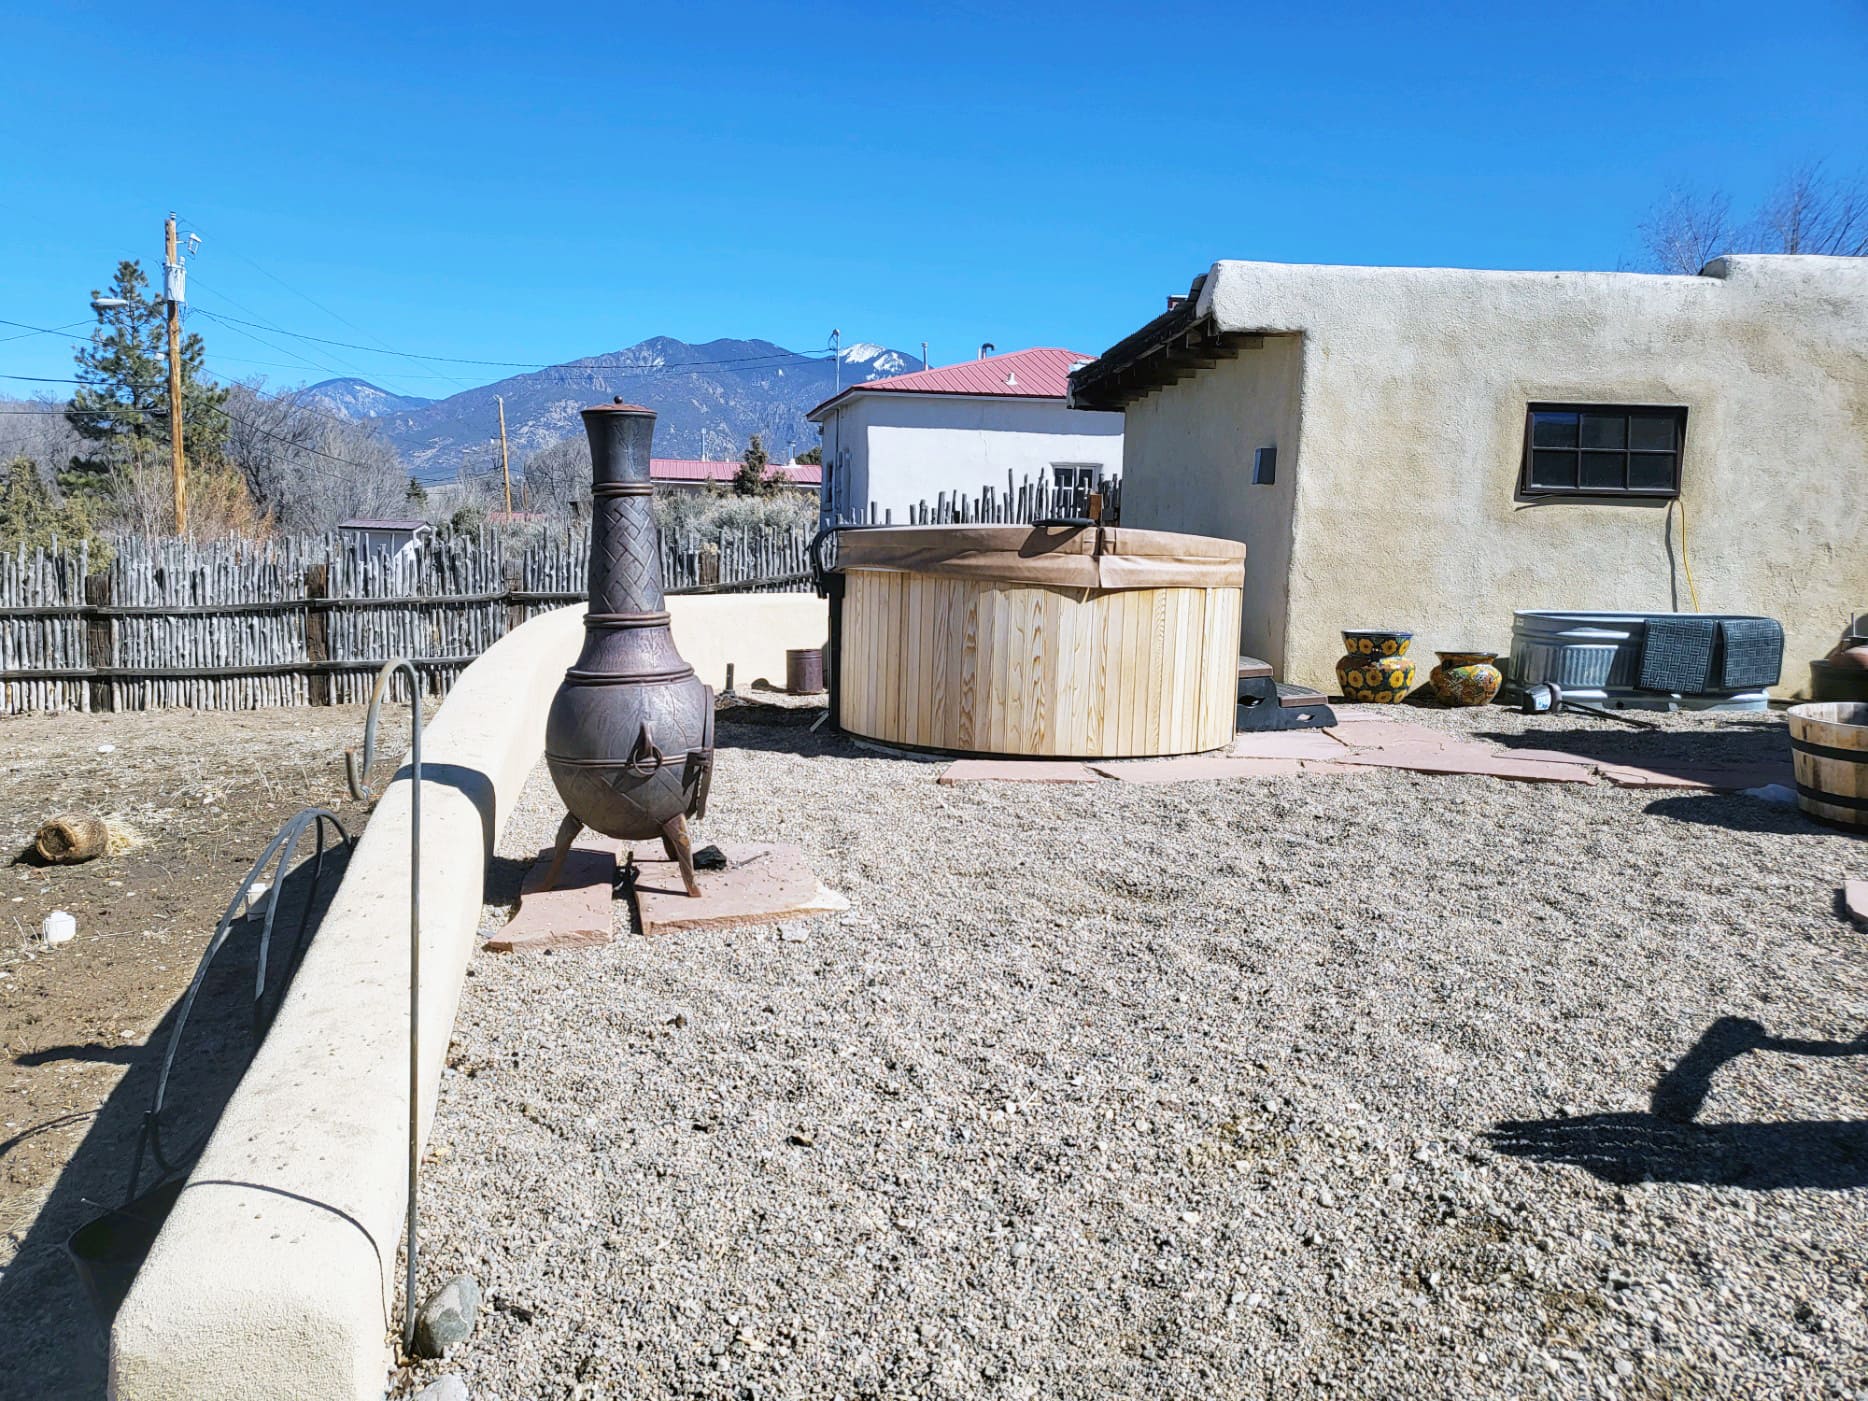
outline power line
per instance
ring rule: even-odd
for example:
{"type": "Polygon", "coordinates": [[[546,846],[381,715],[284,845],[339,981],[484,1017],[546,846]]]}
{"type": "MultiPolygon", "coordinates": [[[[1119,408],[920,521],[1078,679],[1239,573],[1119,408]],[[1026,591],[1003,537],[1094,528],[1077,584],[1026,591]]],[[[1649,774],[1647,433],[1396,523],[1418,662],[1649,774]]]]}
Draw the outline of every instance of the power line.
{"type": "Polygon", "coordinates": [[[0,345],[35,334],[51,334],[60,335],[74,328],[89,324],[81,320],[56,328],[42,328],[11,321],[0,321],[0,324],[25,327],[21,334],[0,338],[0,345]]]}
{"type": "MultiPolygon", "coordinates": [[[[261,265],[240,251],[237,247],[229,246],[228,251],[236,258],[253,268],[267,278],[331,318],[374,341],[378,350],[394,353],[381,339],[366,329],[357,325],[261,265]]],[[[440,373],[436,377],[448,380],[464,390],[475,387],[451,375],[440,373]]],[[[198,230],[202,227],[190,220],[190,225],[198,230]]],[[[250,308],[244,308],[251,315],[259,315],[250,308]]],[[[201,229],[203,235],[208,231],[201,229]]]]}
{"type": "Polygon", "coordinates": [[[499,368],[538,370],[558,369],[605,370],[650,373],[677,368],[700,368],[759,362],[777,365],[801,359],[820,363],[831,358],[827,355],[814,356],[783,350],[751,356],[660,363],[649,365],[574,364],[570,362],[522,362],[427,355],[368,346],[290,331],[277,327],[245,322],[203,309],[199,312],[220,323],[248,325],[320,344],[435,363],[447,363],[499,368]]]}

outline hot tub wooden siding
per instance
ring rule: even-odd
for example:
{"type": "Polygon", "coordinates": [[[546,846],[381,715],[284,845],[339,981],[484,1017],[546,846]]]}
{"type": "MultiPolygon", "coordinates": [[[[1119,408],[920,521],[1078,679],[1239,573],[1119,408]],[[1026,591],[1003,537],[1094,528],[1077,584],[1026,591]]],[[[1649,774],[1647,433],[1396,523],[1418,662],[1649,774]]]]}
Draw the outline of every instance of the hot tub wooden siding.
{"type": "Polygon", "coordinates": [[[841,725],[847,732],[885,742],[941,750],[1002,755],[1106,758],[1179,754],[1219,748],[1234,737],[1242,590],[1237,587],[1176,587],[1088,590],[908,572],[856,569],[846,571],[839,676],[841,725]]]}

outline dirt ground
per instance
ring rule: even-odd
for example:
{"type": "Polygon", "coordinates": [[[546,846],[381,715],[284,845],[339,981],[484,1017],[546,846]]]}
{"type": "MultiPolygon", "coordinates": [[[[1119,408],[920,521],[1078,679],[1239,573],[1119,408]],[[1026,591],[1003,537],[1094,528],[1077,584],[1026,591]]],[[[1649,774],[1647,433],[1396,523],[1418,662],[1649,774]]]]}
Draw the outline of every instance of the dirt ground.
{"type": "MultiPolygon", "coordinates": [[[[166,712],[0,717],[0,850],[12,864],[0,864],[0,1320],[0,1393],[33,1397],[102,1396],[105,1337],[63,1248],[70,1231],[129,1196],[133,1168],[144,1190],[187,1151],[223,1100],[256,1043],[253,995],[259,920],[238,920],[188,1020],[155,1153],[137,1159],[145,1112],[179,1001],[224,910],[252,862],[297,809],[314,803],[333,809],[353,836],[361,830],[365,809],[347,796],[341,752],[362,742],[360,706],[225,713],[166,712]],[[44,867],[21,859],[41,821],[68,810],[102,814],[116,834],[112,854],[75,867],[44,867]],[[36,938],[43,918],[56,909],[76,917],[76,939],[48,948],[36,938]]],[[[308,833],[282,893],[264,1009],[277,1005],[309,879],[313,839],[308,833]]],[[[385,712],[378,777],[403,750],[408,722],[385,712]]],[[[327,900],[344,858],[334,852],[317,898],[327,900]]]]}

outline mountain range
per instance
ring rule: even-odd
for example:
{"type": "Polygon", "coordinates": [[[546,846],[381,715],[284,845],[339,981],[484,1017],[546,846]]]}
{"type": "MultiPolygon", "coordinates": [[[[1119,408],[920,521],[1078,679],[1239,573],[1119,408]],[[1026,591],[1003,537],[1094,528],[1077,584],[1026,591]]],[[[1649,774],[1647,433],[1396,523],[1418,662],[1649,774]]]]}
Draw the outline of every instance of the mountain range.
{"type": "Polygon", "coordinates": [[[429,483],[453,479],[462,468],[479,471],[498,462],[498,398],[503,398],[511,462],[518,468],[531,453],[582,431],[578,410],[617,397],[655,409],[659,415],[653,449],[659,457],[736,459],[754,433],[761,435],[772,459],[781,461],[816,445],[819,433],[803,414],[844,385],[884,378],[920,368],[918,359],[876,344],[854,344],[840,350],[841,368],[827,355],[804,355],[761,340],[721,339],[698,345],[658,336],[631,347],[513,376],[435,400],[394,394],[359,378],[331,379],[307,387],[304,398],[326,414],[377,424],[414,476],[429,483]]]}

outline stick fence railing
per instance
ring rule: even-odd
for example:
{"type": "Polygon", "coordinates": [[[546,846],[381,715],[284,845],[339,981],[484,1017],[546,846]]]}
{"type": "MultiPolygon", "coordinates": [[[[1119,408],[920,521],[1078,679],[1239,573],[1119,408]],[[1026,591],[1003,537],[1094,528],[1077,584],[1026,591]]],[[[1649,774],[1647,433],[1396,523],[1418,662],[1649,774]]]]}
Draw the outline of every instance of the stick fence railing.
{"type": "MultiPolygon", "coordinates": [[[[494,530],[415,542],[398,551],[372,550],[339,535],[251,540],[123,539],[107,567],[94,570],[89,544],[0,553],[0,714],[179,707],[221,709],[358,703],[367,698],[376,671],[394,656],[410,657],[436,694],[445,692],[464,667],[507,631],[543,611],[584,600],[588,544],[587,525],[513,536],[494,530]]],[[[662,536],[663,575],[668,592],[795,591],[809,588],[808,529],[796,528],[662,536]]]]}
{"type": "Polygon", "coordinates": [[[846,513],[837,523],[848,525],[898,525],[1024,523],[1058,517],[1081,517],[1087,512],[1091,491],[1101,494],[1102,520],[1113,525],[1120,521],[1121,476],[1112,474],[1092,486],[1083,484],[1059,485],[1054,479],[1025,477],[1016,481],[1009,470],[1004,489],[983,484],[977,493],[939,492],[933,500],[923,498],[905,507],[903,523],[893,521],[894,509],[870,500],[865,512],[846,513]]]}

